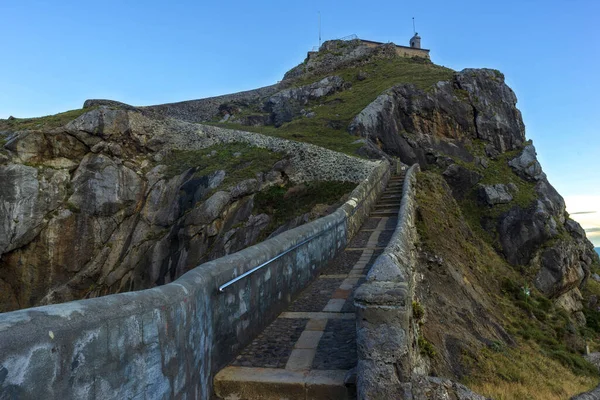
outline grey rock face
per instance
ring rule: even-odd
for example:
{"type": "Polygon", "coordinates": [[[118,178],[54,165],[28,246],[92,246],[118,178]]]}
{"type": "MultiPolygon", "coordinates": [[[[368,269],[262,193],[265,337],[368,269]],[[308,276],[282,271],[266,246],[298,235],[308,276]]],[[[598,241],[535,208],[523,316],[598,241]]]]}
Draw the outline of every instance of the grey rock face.
{"type": "Polygon", "coordinates": [[[475,121],[477,137],[486,141],[493,145],[496,150],[502,153],[508,150],[519,148],[525,142],[525,130],[520,111],[516,108],[517,98],[513,91],[505,84],[503,75],[496,70],[484,69],[465,69],[456,75],[456,82],[459,88],[468,92],[469,101],[475,110],[475,121]]]}
{"type": "Polygon", "coordinates": [[[537,201],[535,204],[526,209],[522,209],[516,206],[501,216],[498,222],[498,229],[500,240],[505,256],[509,262],[515,265],[527,265],[531,259],[535,251],[541,244],[555,236],[558,233],[556,224],[552,217],[552,215],[541,201],[537,201]]]}
{"type": "Polygon", "coordinates": [[[287,72],[284,76],[283,80],[285,81],[297,78],[302,76],[322,74],[331,72],[355,62],[368,58],[372,59],[389,58],[396,56],[394,44],[386,44],[376,47],[369,47],[365,45],[359,40],[352,40],[348,41],[338,40],[332,40],[324,42],[318,52],[310,52],[304,62],[287,72]]]}
{"type": "Polygon", "coordinates": [[[296,88],[285,89],[273,95],[265,102],[263,107],[265,111],[271,113],[271,120],[276,127],[281,126],[283,123],[291,121],[295,116],[301,115],[302,107],[306,105],[311,100],[315,100],[342,90],[346,87],[344,80],[338,76],[330,76],[312,84],[296,88]]]}
{"type": "Polygon", "coordinates": [[[487,205],[492,206],[498,204],[502,204],[512,202],[513,198],[508,189],[506,185],[502,184],[497,184],[495,185],[479,185],[479,196],[482,201],[487,205]]]}
{"type": "Polygon", "coordinates": [[[410,393],[413,397],[403,397],[406,398],[410,398],[414,400],[427,400],[431,399],[450,400],[488,400],[487,398],[473,392],[465,386],[459,383],[443,378],[427,376],[417,376],[413,378],[410,387],[410,393]]]}
{"type": "Polygon", "coordinates": [[[455,198],[460,199],[464,197],[483,177],[482,175],[474,171],[472,171],[457,164],[452,164],[442,173],[446,181],[449,185],[455,198]]]}
{"type": "Polygon", "coordinates": [[[556,297],[578,286],[589,273],[589,266],[585,263],[581,261],[584,251],[575,241],[560,241],[549,248],[542,250],[539,255],[539,261],[540,269],[534,281],[537,288],[543,293],[550,297],[556,297]]]}
{"type": "Polygon", "coordinates": [[[0,180],[2,187],[0,194],[0,205],[2,212],[0,216],[0,256],[5,253],[21,246],[33,239],[45,225],[47,214],[56,209],[64,198],[66,194],[66,186],[69,180],[69,173],[63,170],[39,169],[19,164],[0,165],[0,180]]]}
{"type": "Polygon", "coordinates": [[[123,165],[118,165],[110,158],[103,155],[91,154],[83,159],[72,180],[74,192],[70,197],[68,202],[87,214],[102,216],[112,215],[123,209],[134,207],[140,199],[143,188],[142,180],[135,172],[123,165]]]}
{"type": "Polygon", "coordinates": [[[200,207],[196,208],[190,213],[188,215],[186,219],[186,224],[199,225],[209,224],[215,220],[221,213],[225,206],[229,203],[231,196],[229,192],[219,191],[206,200],[200,207]]]}
{"type": "Polygon", "coordinates": [[[491,151],[497,154],[520,147],[524,142],[524,127],[519,111],[515,108],[516,98],[513,92],[504,82],[503,76],[495,71],[483,69],[479,70],[467,69],[455,74],[454,81],[438,83],[431,92],[425,92],[409,84],[395,86],[380,96],[356,116],[349,128],[349,133],[381,142],[385,152],[399,157],[406,163],[419,162],[423,167],[433,163],[436,153],[444,153],[471,160],[472,156],[464,147],[464,139],[475,138],[488,142],[491,151]],[[430,140],[424,140],[421,136],[427,136],[430,140]],[[432,140],[440,137],[444,140],[432,140]]]}
{"type": "Polygon", "coordinates": [[[124,108],[115,109],[99,106],[62,127],[46,132],[24,132],[3,134],[8,140],[2,151],[0,166],[0,251],[0,312],[21,308],[147,288],[173,281],[197,264],[243,249],[257,240],[270,223],[268,215],[253,215],[253,194],[267,186],[293,180],[300,182],[315,180],[362,180],[376,164],[306,144],[249,133],[202,126],[172,119],[148,117],[148,113],[124,108]],[[262,171],[254,178],[223,187],[226,171],[220,170],[200,177],[193,168],[171,177],[166,176],[171,150],[196,150],[219,144],[239,141],[288,155],[269,171],[262,171]]]}
{"type": "Polygon", "coordinates": [[[540,163],[537,161],[535,147],[530,144],[525,146],[521,154],[513,160],[509,161],[509,165],[514,169],[517,174],[525,179],[537,181],[544,179],[546,177],[542,170],[540,163]]]}
{"type": "Polygon", "coordinates": [[[241,197],[250,194],[254,193],[260,189],[260,183],[255,179],[249,179],[241,182],[233,187],[230,191],[233,198],[241,197]]]}
{"type": "MultiPolygon", "coordinates": [[[[526,181],[535,183],[536,200],[526,208],[515,205],[498,217],[481,221],[484,228],[497,231],[502,252],[512,265],[529,265],[538,272],[535,285],[550,297],[570,296],[571,300],[577,297],[574,291],[587,277],[593,261],[589,243],[581,229],[567,219],[564,200],[547,180],[537,159],[534,146],[525,142],[525,133],[521,115],[516,106],[516,96],[504,82],[504,77],[497,71],[484,69],[478,70],[467,69],[455,74],[453,81],[439,82],[428,93],[408,84],[395,86],[382,94],[357,115],[349,126],[349,132],[377,145],[381,150],[409,164],[417,162],[423,167],[445,168],[443,175],[458,200],[463,199],[483,177],[479,173],[460,166],[453,160],[472,162],[482,171],[490,167],[488,158],[496,161],[501,154],[511,150],[522,149],[518,156],[508,162],[513,172],[526,181]],[[473,139],[483,140],[485,156],[473,157],[473,139]],[[558,242],[542,249],[543,245],[567,231],[567,242],[558,242]]],[[[492,185],[481,185],[478,189],[479,198],[487,208],[503,204],[511,204],[519,189],[508,182],[496,182],[492,185]]],[[[360,154],[376,154],[366,145],[360,154]]]]}

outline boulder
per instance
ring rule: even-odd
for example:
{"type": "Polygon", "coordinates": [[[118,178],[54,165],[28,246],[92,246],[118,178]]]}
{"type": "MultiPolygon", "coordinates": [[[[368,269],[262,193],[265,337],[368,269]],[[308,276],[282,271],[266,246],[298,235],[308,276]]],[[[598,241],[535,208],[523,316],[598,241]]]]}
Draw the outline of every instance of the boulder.
{"type": "Polygon", "coordinates": [[[535,147],[531,144],[525,146],[520,155],[509,161],[509,164],[518,175],[523,178],[532,181],[538,181],[543,179],[547,176],[543,172],[540,164],[537,160],[535,147]]]}
{"type": "Polygon", "coordinates": [[[493,206],[499,204],[503,204],[511,202],[513,198],[507,186],[503,184],[496,184],[494,185],[479,185],[478,190],[478,194],[480,201],[489,206],[493,206]]]}
{"type": "MultiPolygon", "coordinates": [[[[560,240],[551,246],[540,250],[536,264],[539,264],[539,270],[534,280],[535,286],[548,297],[557,297],[579,286],[579,285],[589,273],[589,267],[580,260],[581,250],[575,241],[560,240]]],[[[582,299],[578,299],[571,299],[563,301],[564,304],[578,302],[582,299]]]]}
{"type": "Polygon", "coordinates": [[[294,117],[302,115],[301,111],[306,104],[312,100],[316,100],[347,88],[348,86],[342,78],[338,76],[330,76],[312,84],[294,88],[285,89],[271,96],[263,105],[263,109],[271,114],[271,120],[276,127],[280,127],[283,123],[291,121],[294,117]]]}
{"type": "Polygon", "coordinates": [[[135,172],[105,155],[91,153],[83,159],[72,180],[74,192],[67,201],[78,209],[87,214],[101,216],[110,216],[124,209],[130,215],[134,210],[143,193],[144,185],[142,180],[135,172]]]}
{"type": "Polygon", "coordinates": [[[443,176],[446,181],[452,190],[453,196],[457,199],[463,199],[469,192],[483,177],[482,175],[477,172],[468,169],[457,164],[452,164],[443,172],[443,176]]]}
{"type": "Polygon", "coordinates": [[[47,222],[46,216],[60,205],[67,193],[67,187],[69,180],[69,173],[65,170],[56,170],[49,168],[36,168],[20,164],[0,165],[0,181],[2,185],[0,192],[0,203],[3,211],[0,215],[0,257],[5,253],[24,245],[35,238],[47,222]]]}
{"type": "Polygon", "coordinates": [[[218,191],[205,201],[201,206],[196,208],[189,213],[186,218],[186,224],[199,225],[208,224],[215,220],[231,199],[230,193],[225,191],[218,191]]]}
{"type": "Polygon", "coordinates": [[[232,198],[236,198],[248,195],[254,193],[260,189],[260,185],[257,179],[248,179],[239,183],[230,189],[230,193],[232,198]]]}
{"type": "Polygon", "coordinates": [[[514,265],[528,265],[536,250],[545,242],[558,234],[558,227],[551,213],[541,201],[537,200],[533,204],[526,208],[522,208],[516,205],[505,213],[501,214],[497,221],[491,222],[496,225],[503,254],[508,261],[514,265]]]}

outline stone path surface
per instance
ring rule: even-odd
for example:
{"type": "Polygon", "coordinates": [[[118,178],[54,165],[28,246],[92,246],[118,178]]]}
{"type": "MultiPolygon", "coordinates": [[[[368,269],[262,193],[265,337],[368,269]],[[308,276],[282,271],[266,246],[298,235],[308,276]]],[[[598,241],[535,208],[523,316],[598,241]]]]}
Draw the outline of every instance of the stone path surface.
{"type": "Polygon", "coordinates": [[[403,178],[396,176],[391,178],[388,186],[369,217],[345,249],[323,269],[317,279],[304,289],[290,306],[250,344],[241,351],[234,362],[216,375],[214,384],[217,397],[224,399],[355,399],[355,386],[353,370],[357,363],[355,311],[353,300],[354,290],[363,282],[372,264],[381,253],[393,235],[397,222],[403,178]]]}

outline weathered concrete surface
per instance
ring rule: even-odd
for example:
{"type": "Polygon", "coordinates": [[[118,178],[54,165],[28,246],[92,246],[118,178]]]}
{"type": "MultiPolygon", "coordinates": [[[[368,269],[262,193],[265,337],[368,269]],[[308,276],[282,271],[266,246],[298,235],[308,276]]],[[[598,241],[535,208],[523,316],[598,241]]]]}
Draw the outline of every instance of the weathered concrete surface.
{"type": "Polygon", "coordinates": [[[352,193],[348,201],[332,214],[284,233],[234,254],[200,265],[172,283],[152,289],[0,314],[0,399],[74,398],[105,399],[140,398],[210,398],[214,373],[226,364],[289,304],[290,300],[348,242],[386,185],[390,172],[389,164],[382,161],[352,193]],[[319,240],[311,240],[230,287],[223,293],[217,293],[220,285],[317,234],[319,240]]]}
{"type": "Polygon", "coordinates": [[[416,212],[415,183],[419,167],[416,163],[407,171],[403,188],[397,228],[387,247],[375,262],[367,276],[367,282],[360,286],[355,293],[355,304],[357,311],[357,348],[358,354],[357,377],[357,393],[359,399],[404,398],[404,387],[406,382],[410,382],[418,351],[417,346],[417,335],[412,323],[412,301],[414,290],[414,279],[413,275],[416,261],[416,251],[415,244],[417,237],[415,224],[416,212]]]}

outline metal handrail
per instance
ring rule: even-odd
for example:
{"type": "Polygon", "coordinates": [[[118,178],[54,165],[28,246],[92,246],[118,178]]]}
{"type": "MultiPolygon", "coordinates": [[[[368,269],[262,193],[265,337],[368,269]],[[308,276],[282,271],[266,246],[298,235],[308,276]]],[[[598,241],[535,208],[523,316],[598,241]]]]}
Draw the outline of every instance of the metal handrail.
{"type": "MultiPolygon", "coordinates": [[[[219,287],[219,292],[224,292],[224,289],[258,270],[272,262],[280,258],[286,254],[292,251],[306,243],[327,232],[332,228],[328,229],[320,232],[308,238],[297,244],[291,248],[281,253],[275,257],[261,264],[233,279],[224,284],[219,287]]],[[[338,221],[335,225],[336,228],[343,221],[338,221]]]]}
{"type": "MultiPolygon", "coordinates": [[[[274,257],[259,265],[218,287],[218,292],[223,293],[226,288],[255,272],[263,267],[280,258],[286,254],[290,252],[320,236],[341,224],[345,220],[341,220],[331,227],[316,234],[306,239],[292,247],[274,257]]],[[[357,211],[362,204],[368,197],[375,188],[376,186],[375,184],[368,192],[367,196],[361,200],[349,214],[345,219],[351,218],[357,211]]]]}

